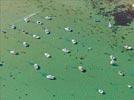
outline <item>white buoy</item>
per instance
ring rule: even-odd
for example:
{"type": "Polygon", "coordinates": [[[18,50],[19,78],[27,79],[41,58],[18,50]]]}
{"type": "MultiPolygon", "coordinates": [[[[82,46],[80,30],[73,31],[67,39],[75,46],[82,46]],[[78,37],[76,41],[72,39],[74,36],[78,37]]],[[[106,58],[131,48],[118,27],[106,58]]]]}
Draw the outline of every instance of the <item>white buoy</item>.
{"type": "Polygon", "coordinates": [[[41,67],[37,64],[34,64],[34,68],[35,70],[39,70],[40,68],[41,67]]]}
{"type": "Polygon", "coordinates": [[[104,90],[100,89],[98,89],[98,93],[103,94],[105,94],[104,90]]]}
{"type": "Polygon", "coordinates": [[[44,53],[44,54],[47,58],[51,58],[51,55],[48,53],[44,53]]]}
{"type": "Polygon", "coordinates": [[[36,36],[36,39],[40,39],[40,36],[36,36]]]}
{"type": "Polygon", "coordinates": [[[47,75],[46,78],[50,80],[55,80],[56,79],[55,76],[51,75],[47,75]]]}
{"type": "Polygon", "coordinates": [[[67,27],[63,29],[68,32],[72,32],[73,31],[70,27],[67,27]]]}
{"type": "Polygon", "coordinates": [[[45,19],[50,20],[52,20],[52,17],[50,16],[46,16],[45,19]]]}
{"type": "Polygon", "coordinates": [[[87,70],[82,66],[78,66],[78,68],[81,72],[85,72],[87,70]]]}
{"type": "Polygon", "coordinates": [[[10,50],[10,54],[15,55],[19,55],[17,54],[19,53],[14,50],[10,50]]]}
{"type": "Polygon", "coordinates": [[[73,44],[77,44],[77,41],[74,39],[71,40],[71,41],[73,44]]]}
{"type": "Polygon", "coordinates": [[[70,53],[70,50],[66,48],[64,48],[61,50],[65,53],[70,53]]]}
{"type": "Polygon", "coordinates": [[[25,47],[29,47],[29,44],[27,42],[23,42],[23,46],[25,47]]]}

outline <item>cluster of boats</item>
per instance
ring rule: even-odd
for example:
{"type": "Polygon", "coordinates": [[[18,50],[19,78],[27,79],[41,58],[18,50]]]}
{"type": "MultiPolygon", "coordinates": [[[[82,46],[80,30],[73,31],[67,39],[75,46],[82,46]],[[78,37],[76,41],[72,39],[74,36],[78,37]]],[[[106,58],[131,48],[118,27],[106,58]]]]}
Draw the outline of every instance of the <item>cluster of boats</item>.
{"type": "MultiPolygon", "coordinates": [[[[112,65],[116,65],[117,63],[117,58],[115,56],[111,55],[110,56],[110,64],[112,65]]],[[[46,78],[50,80],[54,80],[57,78],[53,75],[49,74],[45,76],[47,77],[46,78]]],[[[86,68],[82,66],[78,66],[78,69],[79,71],[84,73],[85,71],[86,73],[86,68]]],[[[61,51],[67,54],[70,53],[72,53],[70,52],[72,51],[67,48],[63,48],[61,51]]],[[[10,50],[10,52],[9,50],[10,54],[14,55],[18,55],[20,53],[15,50],[10,50]]],[[[64,28],[65,32],[73,32],[73,29],[70,27],[66,27],[64,28]]],[[[134,50],[134,48],[130,46],[126,45],[122,47],[125,49],[128,50],[134,50]]],[[[24,20],[24,22],[29,23],[31,20],[31,16],[27,17],[25,17],[24,20]]],[[[33,63],[33,68],[36,70],[40,70],[40,66],[36,63],[34,65],[33,63]]],[[[47,52],[45,52],[44,55],[46,58],[52,58],[52,55],[47,52]]],[[[22,41],[22,45],[25,47],[29,47],[30,45],[30,44],[24,41],[23,43],[22,41]]],[[[78,44],[78,41],[74,39],[73,38],[70,42],[75,45],[78,44]]],[[[106,92],[102,89],[98,89],[98,93],[103,94],[103,96],[106,92]]],[[[50,34],[51,33],[49,29],[47,28],[45,28],[44,31],[46,34],[50,34]]],[[[33,34],[32,37],[36,39],[40,39],[41,37],[37,35],[33,34]]],[[[51,16],[46,16],[45,19],[47,20],[51,20],[54,18],[51,16]]],[[[126,76],[124,75],[126,74],[121,71],[120,71],[117,73],[121,76],[126,76]]],[[[43,22],[39,21],[36,21],[36,24],[43,25],[43,22]]],[[[14,25],[9,26],[12,28],[10,29],[16,29],[18,28],[14,25]]],[[[111,28],[112,26],[112,25],[109,21],[108,27],[111,28]]],[[[28,32],[24,30],[22,31],[26,34],[28,34],[28,32]]],[[[129,83],[128,88],[132,88],[132,84],[131,86],[129,83]]],[[[93,48],[89,47],[88,50],[90,50],[93,48]]],[[[4,63],[0,63],[0,66],[4,65],[2,64],[4,63]]],[[[3,32],[5,32],[4,30],[3,32]]]]}

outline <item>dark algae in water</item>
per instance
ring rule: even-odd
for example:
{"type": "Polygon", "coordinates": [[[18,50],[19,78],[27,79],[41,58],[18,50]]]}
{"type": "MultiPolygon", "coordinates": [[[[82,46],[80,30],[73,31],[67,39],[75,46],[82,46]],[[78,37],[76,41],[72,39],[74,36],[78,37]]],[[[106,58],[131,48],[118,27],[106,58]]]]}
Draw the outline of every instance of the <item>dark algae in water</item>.
{"type": "Polygon", "coordinates": [[[134,10],[128,10],[130,9],[123,11],[121,11],[113,13],[114,18],[115,22],[115,25],[127,26],[128,25],[134,20],[134,10]]]}

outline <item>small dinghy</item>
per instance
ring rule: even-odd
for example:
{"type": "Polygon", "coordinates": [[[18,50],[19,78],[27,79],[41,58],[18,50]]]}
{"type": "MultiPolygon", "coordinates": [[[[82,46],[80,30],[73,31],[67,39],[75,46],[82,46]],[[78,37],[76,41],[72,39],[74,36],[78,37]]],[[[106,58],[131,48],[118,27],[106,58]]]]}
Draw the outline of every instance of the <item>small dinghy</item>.
{"type": "Polygon", "coordinates": [[[23,42],[23,46],[25,47],[29,47],[29,44],[27,42],[23,42]]]}
{"type": "Polygon", "coordinates": [[[88,47],[88,50],[92,50],[93,48],[92,47],[88,47]]]}
{"type": "Polygon", "coordinates": [[[79,71],[84,72],[86,72],[86,69],[82,66],[78,66],[79,71]]]}
{"type": "Polygon", "coordinates": [[[14,50],[10,50],[10,52],[9,50],[10,54],[14,55],[18,55],[19,53],[14,50]]]}
{"type": "Polygon", "coordinates": [[[37,64],[35,64],[33,65],[35,70],[39,70],[40,68],[41,67],[37,64]]]}
{"type": "Polygon", "coordinates": [[[125,74],[123,72],[119,71],[118,70],[118,74],[121,76],[125,76],[125,74]]]}
{"type": "Polygon", "coordinates": [[[10,29],[16,29],[16,26],[14,25],[9,26],[12,28],[10,29]]]}
{"type": "Polygon", "coordinates": [[[56,79],[55,76],[51,75],[47,75],[46,78],[50,80],[55,80],[56,79]]]}
{"type": "Polygon", "coordinates": [[[25,17],[24,20],[24,22],[28,23],[29,21],[30,23],[30,18],[29,17],[25,17]]]}
{"type": "Polygon", "coordinates": [[[46,34],[50,34],[50,32],[46,27],[45,32],[46,34]]]}
{"type": "Polygon", "coordinates": [[[111,60],[110,63],[112,65],[116,65],[117,64],[115,60],[111,60]]]}
{"type": "Polygon", "coordinates": [[[98,89],[98,93],[101,94],[105,95],[103,94],[105,94],[104,90],[100,89],[98,89]]]}
{"type": "Polygon", "coordinates": [[[110,59],[113,60],[117,60],[115,59],[117,58],[112,55],[110,55],[110,59]]]}
{"type": "Polygon", "coordinates": [[[77,44],[77,41],[74,39],[71,40],[71,41],[73,44],[77,44]]]}
{"type": "Polygon", "coordinates": [[[72,32],[73,31],[70,27],[67,27],[63,29],[68,32],[72,32]]]}
{"type": "Polygon", "coordinates": [[[66,48],[64,48],[61,50],[65,53],[70,53],[70,50],[66,48]]]}
{"type": "Polygon", "coordinates": [[[124,49],[129,50],[133,50],[134,48],[130,46],[126,45],[125,44],[124,49]]]}
{"type": "Polygon", "coordinates": [[[50,16],[46,16],[45,19],[48,20],[52,20],[52,17],[50,16]]]}
{"type": "Polygon", "coordinates": [[[61,50],[65,53],[70,53],[70,50],[66,48],[64,48],[61,50]]]}
{"type": "Polygon", "coordinates": [[[117,61],[116,57],[115,57],[112,55],[110,55],[110,61],[111,59],[110,64],[112,65],[116,65],[117,64],[116,60],[117,61]]]}
{"type": "Polygon", "coordinates": [[[33,34],[33,38],[40,39],[40,36],[34,35],[33,34]]]}
{"type": "Polygon", "coordinates": [[[51,58],[51,55],[48,53],[44,53],[45,57],[50,58],[51,58]]]}
{"type": "Polygon", "coordinates": [[[127,84],[128,88],[133,88],[133,86],[129,84],[128,86],[127,84]]]}

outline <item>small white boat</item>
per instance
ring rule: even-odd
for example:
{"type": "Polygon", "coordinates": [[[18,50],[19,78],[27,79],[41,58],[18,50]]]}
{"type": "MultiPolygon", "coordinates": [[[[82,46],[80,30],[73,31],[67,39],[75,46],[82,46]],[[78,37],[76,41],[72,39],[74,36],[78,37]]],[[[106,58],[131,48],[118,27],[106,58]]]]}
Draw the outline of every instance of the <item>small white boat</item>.
{"type": "Polygon", "coordinates": [[[110,59],[113,60],[117,60],[115,59],[117,58],[112,55],[110,55],[110,59]]]}
{"type": "Polygon", "coordinates": [[[25,47],[29,47],[29,44],[27,42],[23,42],[23,46],[25,47]]]}
{"type": "Polygon", "coordinates": [[[111,60],[110,63],[112,65],[116,65],[117,64],[115,60],[111,60]]]}
{"type": "Polygon", "coordinates": [[[72,32],[73,31],[70,27],[67,27],[63,29],[68,32],[72,32]]]}
{"type": "Polygon", "coordinates": [[[34,35],[33,34],[33,38],[40,39],[40,36],[34,35]]]}
{"type": "Polygon", "coordinates": [[[86,72],[86,69],[82,66],[78,66],[78,69],[82,72],[86,72]]]}
{"type": "Polygon", "coordinates": [[[125,74],[123,72],[119,71],[118,70],[118,74],[121,76],[125,76],[125,74]]]}
{"type": "Polygon", "coordinates": [[[24,20],[24,22],[28,23],[29,21],[30,23],[30,18],[29,17],[25,17],[24,20]]]}
{"type": "Polygon", "coordinates": [[[104,90],[100,89],[98,89],[98,93],[103,94],[105,94],[104,90]]]}
{"type": "Polygon", "coordinates": [[[130,46],[126,45],[123,47],[127,50],[133,50],[134,48],[130,46]]]}
{"type": "Polygon", "coordinates": [[[16,26],[15,25],[11,25],[11,29],[16,29],[16,26]]]}
{"type": "Polygon", "coordinates": [[[46,27],[45,32],[46,34],[50,34],[50,32],[46,27]]]}
{"type": "Polygon", "coordinates": [[[88,50],[92,50],[93,48],[92,47],[88,47],[88,50]]]}
{"type": "Polygon", "coordinates": [[[47,58],[51,58],[51,55],[48,53],[44,53],[44,54],[47,58]]]}
{"type": "Polygon", "coordinates": [[[48,20],[52,20],[52,17],[50,16],[46,16],[45,19],[48,20]]]}
{"type": "Polygon", "coordinates": [[[19,55],[17,54],[19,53],[14,50],[10,50],[10,52],[9,50],[10,54],[15,55],[19,55]]]}
{"type": "Polygon", "coordinates": [[[71,41],[73,44],[77,44],[77,41],[74,39],[71,40],[71,41]]]}
{"type": "Polygon", "coordinates": [[[33,39],[34,38],[38,35],[33,35],[33,39]]]}
{"type": "Polygon", "coordinates": [[[41,67],[37,64],[34,64],[34,68],[35,70],[39,70],[40,68],[41,67]]]}
{"type": "Polygon", "coordinates": [[[133,88],[133,86],[132,85],[128,85],[127,84],[128,88],[133,88]]]}
{"type": "Polygon", "coordinates": [[[70,53],[70,50],[66,48],[64,48],[61,50],[65,53],[70,53]]]}
{"type": "Polygon", "coordinates": [[[55,76],[51,75],[47,75],[46,78],[50,80],[55,80],[56,79],[55,76]]]}

